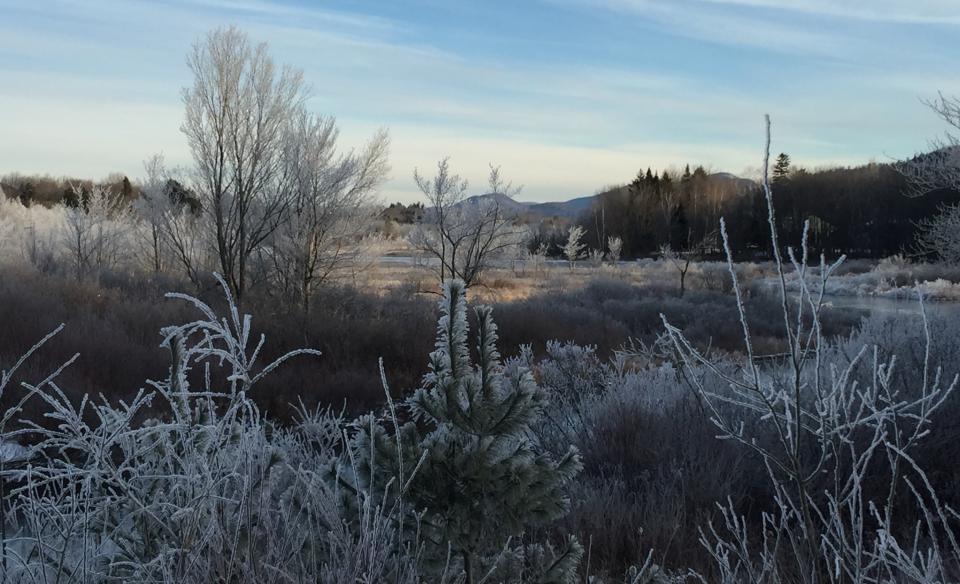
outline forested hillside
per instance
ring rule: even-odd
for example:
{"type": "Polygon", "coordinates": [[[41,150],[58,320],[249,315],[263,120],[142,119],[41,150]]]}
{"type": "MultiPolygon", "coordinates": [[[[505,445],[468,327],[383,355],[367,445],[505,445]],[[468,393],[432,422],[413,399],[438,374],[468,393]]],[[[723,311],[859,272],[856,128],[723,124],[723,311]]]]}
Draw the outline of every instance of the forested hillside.
{"type": "MultiPolygon", "coordinates": [[[[623,242],[622,257],[634,257],[656,253],[661,246],[668,245],[675,251],[698,251],[705,255],[719,253],[718,221],[724,216],[731,227],[731,248],[739,258],[769,258],[763,195],[757,183],[727,174],[707,174],[701,166],[691,171],[688,166],[679,176],[669,173],[641,172],[630,184],[599,193],[589,212],[581,215],[578,221],[586,232],[586,240],[591,248],[604,248],[608,237],[620,237],[623,242]]],[[[913,255],[919,222],[936,215],[942,205],[960,202],[960,193],[943,188],[922,197],[913,196],[904,177],[891,164],[872,164],[852,168],[835,168],[812,171],[784,167],[773,181],[778,194],[775,204],[785,239],[798,240],[807,220],[811,225],[809,241],[812,251],[833,256],[844,254],[853,257],[879,258],[897,254],[913,255]]]]}

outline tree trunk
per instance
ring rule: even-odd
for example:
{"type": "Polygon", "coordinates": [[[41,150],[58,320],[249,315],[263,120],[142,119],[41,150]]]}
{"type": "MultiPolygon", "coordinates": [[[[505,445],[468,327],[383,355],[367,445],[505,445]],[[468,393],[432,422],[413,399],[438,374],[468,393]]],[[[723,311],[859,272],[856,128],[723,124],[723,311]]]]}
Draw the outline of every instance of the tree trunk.
{"type": "Polygon", "coordinates": [[[473,572],[473,569],[470,552],[464,551],[462,554],[463,556],[465,579],[466,584],[475,584],[475,580],[473,572]]]}

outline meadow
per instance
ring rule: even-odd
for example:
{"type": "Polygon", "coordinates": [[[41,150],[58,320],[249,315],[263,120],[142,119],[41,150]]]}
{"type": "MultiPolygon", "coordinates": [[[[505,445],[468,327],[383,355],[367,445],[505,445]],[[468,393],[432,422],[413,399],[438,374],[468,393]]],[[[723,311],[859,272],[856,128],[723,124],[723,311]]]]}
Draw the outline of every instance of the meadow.
{"type": "MultiPolygon", "coordinates": [[[[356,478],[363,413],[374,410],[389,430],[432,370],[439,296],[433,267],[402,240],[379,242],[380,254],[347,278],[316,293],[305,318],[302,307],[255,288],[242,307],[255,316],[249,332],[212,276],[201,287],[173,274],[152,274],[123,261],[78,281],[61,246],[39,266],[15,237],[6,249],[0,292],[0,360],[13,364],[26,343],[66,324],[7,379],[2,397],[7,441],[5,569],[14,582],[42,577],[211,581],[224,577],[281,581],[303,577],[346,582],[358,577],[457,582],[466,560],[444,556],[430,537],[397,530],[398,502],[414,493],[369,491],[358,507],[340,502],[339,487],[309,473],[346,464],[342,471],[356,478]],[[171,362],[170,326],[197,327],[194,307],[163,294],[187,290],[209,306],[213,340],[184,334],[199,345],[171,362]],[[255,457],[237,465],[208,450],[188,450],[192,459],[150,458],[125,441],[146,441],[178,450],[197,432],[220,435],[218,448],[255,457]],[[320,352],[297,355],[238,393],[236,370],[248,366],[244,346],[229,335],[267,338],[259,360],[268,363],[299,347],[320,352]],[[183,383],[217,390],[191,394],[191,421],[168,426],[177,416],[177,359],[183,359],[183,383]],[[88,540],[94,517],[122,531],[130,546],[88,540]],[[209,488],[230,505],[194,505],[174,493],[209,488]],[[197,531],[202,546],[177,540],[152,541],[154,529],[197,531]],[[296,534],[285,520],[235,524],[243,516],[310,517],[296,534]],[[237,534],[248,546],[231,559],[210,554],[237,534]],[[69,467],[37,462],[63,448],[71,452],[69,467]],[[300,547],[312,560],[293,563],[276,542],[300,547]],[[269,483],[222,483],[229,476],[271,476],[269,483]],[[150,488],[130,478],[160,471],[167,476],[150,488]],[[212,474],[193,477],[184,464],[208,466],[212,474]],[[283,452],[276,464],[256,458],[267,451],[283,452]],[[313,499],[310,513],[287,502],[313,499]],[[78,355],[52,382],[45,376],[78,355]],[[94,499],[61,498],[76,488],[94,499]],[[234,439],[222,434],[224,424],[241,429],[234,439]],[[161,525],[126,532],[149,518],[161,525]],[[174,524],[155,515],[176,508],[174,524]],[[212,406],[217,416],[192,418],[212,406]],[[139,499],[153,511],[128,507],[139,499]]],[[[557,460],[573,445],[582,471],[557,493],[567,511],[524,532],[504,549],[481,545],[473,560],[500,581],[563,581],[590,576],[591,581],[742,581],[751,570],[763,570],[791,582],[798,571],[792,559],[811,551],[747,539],[777,522],[787,538],[793,530],[817,529],[834,546],[855,536],[875,547],[843,559],[843,569],[955,572],[948,547],[932,566],[921,552],[892,556],[865,517],[855,507],[822,525],[797,526],[769,457],[779,443],[775,428],[729,395],[724,379],[758,366],[767,385],[790,379],[791,338],[785,329],[775,261],[736,263],[708,260],[692,265],[682,296],[676,266],[665,259],[610,263],[504,259],[491,266],[465,296],[471,304],[492,305],[505,370],[521,367],[531,372],[539,393],[538,417],[531,418],[524,437],[557,460]],[[730,416],[761,450],[717,438],[719,416],[730,416]],[[741,294],[751,344],[745,346],[736,294],[741,294]],[[836,532],[848,520],[860,532],[836,532]]],[[[930,496],[949,520],[958,478],[954,470],[957,399],[936,383],[949,383],[960,318],[949,313],[923,321],[918,310],[895,314],[830,308],[828,301],[792,325],[816,332],[817,372],[802,370],[803,379],[831,379],[844,416],[861,416],[854,442],[896,448],[868,437],[875,421],[862,413],[900,407],[882,425],[904,416],[921,446],[906,459],[929,493],[915,485],[888,494],[890,462],[835,458],[829,463],[856,477],[855,492],[842,491],[848,503],[885,497],[903,527],[882,537],[916,538],[909,525],[921,526],[930,496]]],[[[949,301],[956,276],[944,267],[893,260],[852,261],[832,272],[822,289],[832,295],[892,297],[916,306],[918,290],[927,296],[927,312],[939,316],[930,289],[949,301]]],[[[813,268],[803,278],[785,273],[789,314],[808,301],[819,276],[813,268]]],[[[803,451],[837,437],[847,420],[828,432],[804,426],[803,451]]],[[[812,495],[824,511],[838,502],[812,495]]],[[[911,546],[934,541],[925,531],[911,546]]],[[[467,325],[474,332],[481,321],[472,314],[467,325]]],[[[930,524],[931,532],[953,528],[930,524]]]]}

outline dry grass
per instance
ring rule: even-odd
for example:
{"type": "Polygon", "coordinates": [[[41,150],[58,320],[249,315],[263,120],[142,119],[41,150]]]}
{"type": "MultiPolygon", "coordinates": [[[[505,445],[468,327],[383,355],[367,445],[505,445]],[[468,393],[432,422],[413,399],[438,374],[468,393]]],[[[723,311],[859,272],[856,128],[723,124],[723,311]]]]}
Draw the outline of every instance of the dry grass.
{"type": "MultiPolygon", "coordinates": [[[[616,280],[664,292],[679,291],[679,272],[668,262],[645,259],[615,264],[594,265],[587,261],[577,262],[572,269],[566,261],[550,260],[539,264],[529,260],[501,260],[483,273],[479,281],[469,292],[469,301],[494,304],[521,301],[537,296],[548,296],[579,291],[594,279],[616,280]]],[[[382,251],[383,257],[358,273],[350,284],[376,294],[384,294],[392,290],[401,289],[434,297],[439,291],[438,275],[428,260],[417,256],[417,252],[403,240],[391,240],[382,251]]],[[[718,262],[702,262],[691,266],[686,282],[688,290],[729,291],[730,284],[725,264],[718,262]]],[[[745,282],[771,275],[771,266],[766,264],[744,263],[737,266],[745,282]]]]}

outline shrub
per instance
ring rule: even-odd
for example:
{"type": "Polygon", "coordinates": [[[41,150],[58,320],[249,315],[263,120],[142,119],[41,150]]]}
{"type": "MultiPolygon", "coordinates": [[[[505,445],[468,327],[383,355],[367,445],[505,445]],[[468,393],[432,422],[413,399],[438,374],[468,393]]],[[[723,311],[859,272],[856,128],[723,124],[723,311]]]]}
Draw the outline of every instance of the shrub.
{"type": "Polygon", "coordinates": [[[200,319],[164,330],[164,343],[172,356],[169,374],[126,402],[84,400],[76,407],[59,388],[53,375],[28,389],[46,406],[49,429],[28,423],[21,429],[2,432],[3,443],[25,438],[30,445],[15,468],[0,466],[0,480],[11,485],[7,522],[13,532],[2,534],[4,576],[15,581],[105,582],[267,582],[312,581],[337,582],[418,581],[416,551],[393,526],[394,507],[377,507],[367,492],[348,493],[324,476],[343,465],[342,419],[327,411],[303,412],[297,426],[281,428],[266,420],[248,396],[261,379],[289,357],[310,351],[294,351],[265,366],[256,365],[264,340],[253,343],[249,316],[241,316],[232,301],[223,317],[201,301],[180,295],[200,311],[200,319]],[[221,386],[191,386],[190,369],[225,366],[227,382],[221,386]],[[155,415],[142,416],[149,407],[155,415]]]}

